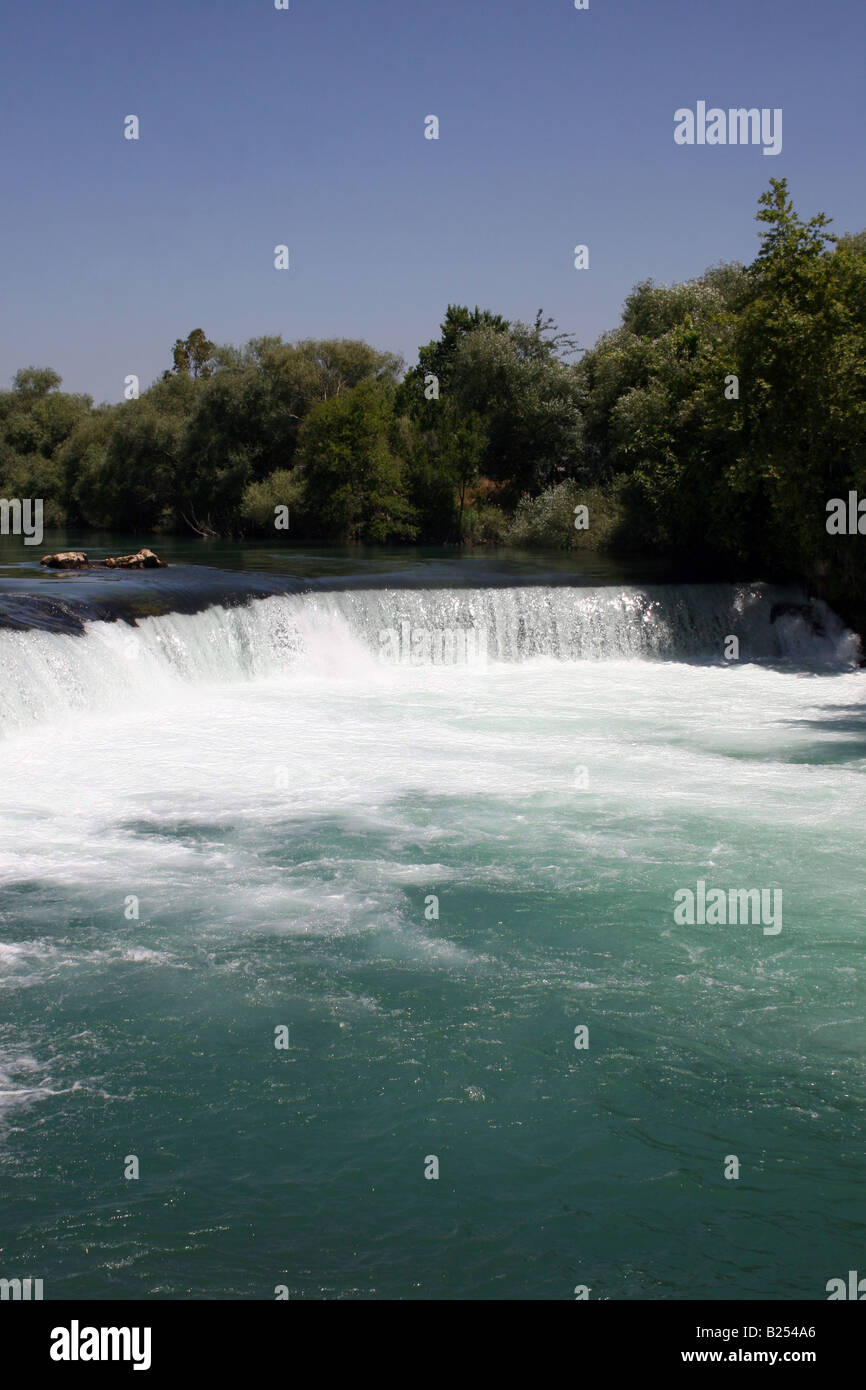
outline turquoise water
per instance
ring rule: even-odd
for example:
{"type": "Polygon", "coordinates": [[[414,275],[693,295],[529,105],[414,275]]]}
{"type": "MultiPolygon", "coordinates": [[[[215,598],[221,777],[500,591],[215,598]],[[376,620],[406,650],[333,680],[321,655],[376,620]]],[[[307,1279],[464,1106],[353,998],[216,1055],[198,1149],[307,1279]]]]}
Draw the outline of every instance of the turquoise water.
{"type": "Polygon", "coordinates": [[[279,1284],[294,1298],[570,1299],[583,1283],[593,1299],[824,1299],[826,1280],[863,1265],[864,1033],[862,828],[866,806],[866,673],[852,666],[853,643],[825,612],[822,636],[796,617],[769,622],[776,594],[758,586],[558,587],[379,589],[292,594],[127,623],[88,622],[83,633],[0,631],[0,1093],[1,1275],[43,1277],[46,1298],[272,1298],[279,1284]],[[673,894],[700,881],[725,888],[781,888],[783,924],[676,925],[673,894]],[[486,660],[388,662],[382,632],[483,630],[486,660]],[[723,639],[741,633],[741,660],[723,660],[723,639]],[[724,1179],[726,1156],[739,1157],[740,1178],[724,1179]],[[589,1028],[589,1047],[574,1048],[578,1026],[589,1028]],[[141,1177],[123,1177],[132,1154],[141,1177]]]}

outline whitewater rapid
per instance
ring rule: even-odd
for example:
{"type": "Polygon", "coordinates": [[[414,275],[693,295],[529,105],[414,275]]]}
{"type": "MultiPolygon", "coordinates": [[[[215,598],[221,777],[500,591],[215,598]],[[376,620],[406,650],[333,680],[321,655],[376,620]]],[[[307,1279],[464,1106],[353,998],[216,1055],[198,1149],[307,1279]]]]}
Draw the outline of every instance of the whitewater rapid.
{"type": "Polygon", "coordinates": [[[169,613],[132,621],[88,621],[80,633],[38,630],[0,632],[0,729],[3,733],[77,711],[117,708],[166,696],[179,682],[209,684],[312,672],[343,679],[397,664],[436,666],[468,662],[517,663],[546,658],[560,662],[624,659],[726,661],[726,639],[737,637],[740,661],[786,662],[807,667],[851,667],[858,654],[857,640],[822,602],[811,603],[812,621],[794,611],[773,618],[777,606],[801,597],[795,592],[774,586],[715,585],[580,588],[544,587],[414,590],[387,589],[279,595],[232,606],[214,605],[197,614],[169,613]]]}
{"type": "Polygon", "coordinates": [[[862,1107],[866,1100],[866,1002],[863,987],[862,823],[866,817],[866,672],[854,666],[852,638],[830,614],[770,616],[790,595],[757,587],[369,591],[287,596],[127,622],[88,621],[82,633],[0,631],[0,1170],[6,1177],[5,1269],[44,1276],[48,1297],[270,1297],[281,1282],[297,1297],[567,1298],[584,1278],[596,1297],[822,1298],[827,1277],[857,1264],[855,1214],[862,1211],[862,1107]],[[777,936],[752,925],[677,925],[674,895],[699,883],[783,893],[785,923],[777,936]],[[414,632],[486,630],[486,663],[387,659],[404,622],[414,632]],[[438,1154],[444,1181],[424,1184],[423,1158],[438,1154]],[[123,1182],[125,1154],[141,1157],[142,1182],[123,1182]],[[725,1154],[744,1163],[739,1185],[723,1180],[725,1154]],[[741,660],[724,660],[724,640],[740,633],[741,660]],[[274,1051],[276,1027],[291,1028],[291,1051],[274,1051]],[[589,1027],[589,1051],[575,1052],[575,1025],[589,1027]]]}

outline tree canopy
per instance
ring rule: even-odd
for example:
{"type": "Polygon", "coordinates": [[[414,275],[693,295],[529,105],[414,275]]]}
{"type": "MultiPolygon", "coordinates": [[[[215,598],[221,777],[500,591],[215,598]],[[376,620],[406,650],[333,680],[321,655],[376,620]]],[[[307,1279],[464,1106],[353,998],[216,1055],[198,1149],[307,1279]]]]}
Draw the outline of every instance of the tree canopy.
{"type": "Polygon", "coordinates": [[[243,535],[273,533],[275,510],[291,507],[290,538],[352,543],[485,541],[560,546],[589,544],[568,522],[576,497],[593,496],[589,537],[613,549],[653,552],[692,569],[799,575],[866,599],[866,580],[858,537],[827,535],[826,502],[866,487],[866,231],[835,236],[824,213],[804,221],[796,212],[785,179],[772,179],[758,206],[759,245],[752,264],[724,263],[687,282],[666,286],[645,278],[627,295],[620,323],[580,356],[576,340],[539,311],[531,324],[477,306],[448,305],[437,337],[423,346],[405,375],[400,357],[359,340],[254,338],[241,347],[214,344],[199,327],[174,342],[170,368],[136,400],[95,407],[89,396],[67,394],[52,367],[24,366],[0,397],[0,493],[45,498],[47,524],[243,535]]]}

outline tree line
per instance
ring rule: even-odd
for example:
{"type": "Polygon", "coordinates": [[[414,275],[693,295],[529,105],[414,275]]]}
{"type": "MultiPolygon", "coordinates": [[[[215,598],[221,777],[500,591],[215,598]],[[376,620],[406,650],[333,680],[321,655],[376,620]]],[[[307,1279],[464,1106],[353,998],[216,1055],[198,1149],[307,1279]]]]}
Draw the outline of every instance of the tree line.
{"type": "Polygon", "coordinates": [[[215,345],[200,328],[174,344],[171,368],[134,400],[95,406],[90,396],[66,394],[51,368],[24,368],[0,397],[0,494],[44,498],[46,526],[230,536],[274,535],[275,508],[289,508],[291,539],[329,543],[483,543],[655,553],[699,572],[802,575],[834,595],[866,593],[859,537],[829,535],[825,523],[827,501],[854,491],[866,499],[866,233],[835,237],[823,213],[804,222],[794,210],[785,180],[774,179],[759,201],[760,246],[752,265],[722,264],[685,283],[665,286],[644,280],[627,297],[620,325],[586,351],[540,312],[531,325],[489,311],[449,305],[438,338],[421,348],[412,367],[362,341],[258,338],[241,347],[215,345]],[[578,506],[588,507],[588,529],[575,528],[578,506]]]}

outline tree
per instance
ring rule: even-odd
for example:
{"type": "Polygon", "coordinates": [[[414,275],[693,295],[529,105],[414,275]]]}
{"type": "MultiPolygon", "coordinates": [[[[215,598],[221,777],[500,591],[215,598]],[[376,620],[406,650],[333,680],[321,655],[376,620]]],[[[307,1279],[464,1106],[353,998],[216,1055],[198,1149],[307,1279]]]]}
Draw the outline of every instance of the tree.
{"type": "Polygon", "coordinates": [[[89,396],[64,393],[58,390],[62,378],[52,368],[27,367],[15,374],[13,391],[0,393],[0,495],[40,499],[44,501],[46,525],[57,526],[64,524],[70,500],[64,467],[58,460],[59,451],[81,421],[87,417],[93,403],[89,396]]]}
{"type": "Polygon", "coordinates": [[[58,389],[63,379],[54,369],[46,367],[39,368],[32,366],[18,370],[13,379],[14,389],[21,395],[29,398],[46,396],[49,392],[58,389]]]}
{"type": "Polygon", "coordinates": [[[69,436],[57,451],[57,460],[63,479],[63,495],[67,503],[70,520],[88,525],[111,525],[111,518],[106,516],[100,500],[100,482],[106,454],[114,427],[116,414],[124,407],[113,405],[103,405],[82,416],[69,436]]]}
{"type": "Polygon", "coordinates": [[[84,519],[91,525],[138,533],[175,526],[178,520],[177,503],[181,482],[183,418],[159,413],[144,394],[140,399],[115,407],[108,442],[102,448],[98,433],[87,443],[87,432],[81,441],[86,450],[86,465],[76,487],[76,499],[84,519]]]}
{"type": "Polygon", "coordinates": [[[456,354],[468,335],[482,328],[488,329],[493,333],[506,333],[510,327],[506,319],[490,311],[449,304],[440,329],[440,338],[419,349],[418,364],[407,372],[401,385],[397,401],[397,413],[407,413],[419,422],[422,428],[433,429],[437,427],[437,401],[450,394],[452,369],[456,354]],[[438,397],[433,398],[426,394],[431,377],[435,378],[438,397]]]}
{"type": "Polygon", "coordinates": [[[215,345],[207,339],[202,329],[196,327],[186,339],[177,339],[172,352],[175,374],[186,373],[194,378],[211,376],[214,366],[215,345]]]}
{"type": "MultiPolygon", "coordinates": [[[[301,423],[315,404],[337,398],[364,381],[376,382],[386,393],[392,391],[401,367],[401,359],[358,340],[305,340],[288,345],[277,335],[250,340],[243,349],[215,348],[213,376],[199,383],[191,403],[184,443],[184,496],[181,514],[197,532],[233,532],[243,515],[241,501],[249,487],[265,482],[273,473],[293,468],[301,423]]],[[[151,389],[168,389],[167,382],[151,389]]]]}
{"type": "Polygon", "coordinates": [[[479,482],[481,465],[485,455],[488,441],[485,426],[480,416],[476,413],[460,414],[454,405],[445,403],[442,424],[439,436],[439,466],[457,496],[456,535],[458,539],[462,538],[464,511],[468,487],[479,482]]]}
{"type": "Polygon", "coordinates": [[[739,351],[748,390],[744,412],[742,447],[732,479],[761,517],[766,551],[774,564],[814,576],[840,567],[843,556],[850,557],[859,577],[850,581],[862,587],[863,567],[857,552],[826,532],[826,501],[863,486],[866,478],[866,257],[859,238],[839,239],[826,231],[830,220],[822,213],[804,223],[794,211],[785,180],[771,179],[769,191],[762,194],[757,220],[764,225],[759,253],[749,271],[751,296],[740,321],[739,351]]]}
{"type": "Polygon", "coordinates": [[[739,402],[725,398],[724,381],[738,372],[734,305],[742,299],[745,276],[742,266],[718,266],[693,281],[666,287],[644,280],[627,297],[621,327],[605,336],[584,356],[579,369],[585,383],[585,454],[588,477],[611,491],[619,478],[625,483],[615,489],[624,511],[617,535],[618,543],[632,550],[661,549],[690,564],[718,561],[726,546],[730,490],[724,475],[739,445],[742,416],[739,402]]]}
{"type": "Polygon", "coordinates": [[[580,475],[582,468],[582,410],[584,398],[584,382],[572,365],[562,359],[577,348],[571,335],[558,333],[554,324],[539,313],[533,326],[514,322],[506,332],[483,325],[465,335],[454,355],[449,377],[454,400],[462,414],[475,414],[483,421],[488,440],[482,469],[486,476],[504,485],[503,499],[514,504],[524,492],[534,493],[556,481],[580,475]]]}
{"type": "Polygon", "coordinates": [[[319,536],[346,544],[362,542],[378,543],[415,537],[417,531],[416,520],[406,492],[403,461],[392,451],[393,414],[387,394],[375,381],[366,380],[314,407],[300,429],[296,465],[303,487],[303,508],[318,529],[319,536]]]}

